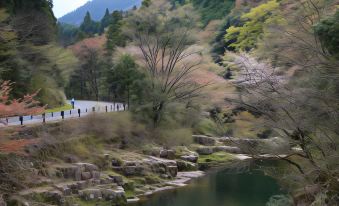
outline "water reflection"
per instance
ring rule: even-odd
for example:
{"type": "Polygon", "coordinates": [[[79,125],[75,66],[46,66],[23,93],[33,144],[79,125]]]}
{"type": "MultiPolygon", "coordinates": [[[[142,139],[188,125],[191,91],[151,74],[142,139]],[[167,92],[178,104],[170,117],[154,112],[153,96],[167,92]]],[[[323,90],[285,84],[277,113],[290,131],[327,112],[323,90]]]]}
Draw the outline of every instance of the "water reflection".
{"type": "Polygon", "coordinates": [[[283,193],[282,192],[275,180],[270,177],[266,176],[261,172],[257,170],[239,170],[235,168],[230,169],[225,169],[211,174],[205,177],[195,181],[187,187],[176,190],[154,195],[146,202],[137,204],[136,206],[264,206],[271,196],[283,193]]]}

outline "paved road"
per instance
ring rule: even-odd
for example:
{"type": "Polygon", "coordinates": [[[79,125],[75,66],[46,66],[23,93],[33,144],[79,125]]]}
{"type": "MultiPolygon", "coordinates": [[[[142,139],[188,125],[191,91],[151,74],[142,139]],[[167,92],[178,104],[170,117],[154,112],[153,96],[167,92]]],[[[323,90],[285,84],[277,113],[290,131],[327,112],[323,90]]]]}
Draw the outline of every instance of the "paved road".
{"type": "MultiPolygon", "coordinates": [[[[69,110],[65,110],[64,113],[64,119],[75,118],[79,118],[79,114],[78,111],[80,108],[80,116],[83,117],[90,114],[94,112],[101,113],[105,113],[107,108],[107,112],[113,112],[120,111],[124,110],[123,105],[120,103],[101,102],[91,101],[83,101],[77,100],[79,101],[75,101],[75,109],[69,110]]],[[[41,115],[36,115],[32,116],[24,116],[23,119],[23,124],[25,125],[43,123],[43,116],[41,115]]],[[[48,122],[52,122],[61,121],[62,119],[61,112],[55,112],[53,113],[46,113],[45,116],[45,121],[48,122]]],[[[8,122],[7,126],[11,126],[20,125],[21,123],[19,117],[10,117],[9,119],[8,117],[8,122]]],[[[0,124],[0,128],[7,125],[0,124]]],[[[3,119],[1,120],[4,122],[7,120],[3,119]]],[[[70,100],[66,100],[70,103],[71,104],[70,100]]]]}

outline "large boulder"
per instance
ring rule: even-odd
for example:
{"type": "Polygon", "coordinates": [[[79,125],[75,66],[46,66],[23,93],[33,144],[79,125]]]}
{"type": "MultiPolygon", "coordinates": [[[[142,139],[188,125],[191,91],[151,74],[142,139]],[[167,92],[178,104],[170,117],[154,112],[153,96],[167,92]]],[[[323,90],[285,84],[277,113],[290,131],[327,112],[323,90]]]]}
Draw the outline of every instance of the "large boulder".
{"type": "Polygon", "coordinates": [[[79,191],[79,196],[83,199],[89,201],[89,200],[102,199],[102,193],[100,189],[87,189],[79,191]]]}
{"type": "Polygon", "coordinates": [[[56,174],[59,178],[60,177],[67,179],[74,179],[76,181],[80,181],[81,179],[81,173],[84,172],[84,169],[76,165],[70,165],[67,164],[58,166],[57,165],[56,172],[57,170],[56,174]]]}
{"type": "Polygon", "coordinates": [[[124,161],[123,165],[126,166],[136,166],[141,164],[141,162],[139,161],[124,161]]]}
{"type": "Polygon", "coordinates": [[[160,157],[163,158],[172,160],[175,159],[176,155],[175,157],[175,151],[173,150],[161,150],[160,153],[160,157]]]}
{"type": "Polygon", "coordinates": [[[207,146],[211,146],[215,145],[216,141],[215,138],[210,137],[203,135],[193,135],[193,139],[195,143],[207,146]]]}
{"type": "Polygon", "coordinates": [[[178,172],[178,167],[176,166],[169,166],[165,169],[167,169],[167,174],[171,176],[169,177],[176,177],[178,172]]]}
{"type": "Polygon", "coordinates": [[[191,154],[192,155],[184,155],[179,158],[182,159],[182,160],[194,163],[197,163],[199,157],[197,156],[199,155],[195,155],[191,154]]]}
{"type": "Polygon", "coordinates": [[[129,176],[140,176],[144,174],[143,171],[144,173],[144,168],[141,166],[124,166],[123,165],[122,170],[124,174],[124,175],[129,176]]]}
{"type": "Polygon", "coordinates": [[[123,186],[123,177],[119,175],[109,175],[110,178],[112,178],[113,182],[116,183],[116,184],[121,186],[122,184],[123,186]]]}
{"type": "Polygon", "coordinates": [[[103,199],[108,200],[112,200],[115,202],[121,203],[121,205],[125,205],[126,201],[125,192],[123,188],[122,187],[118,187],[114,189],[110,188],[92,188],[79,191],[79,196],[83,199],[87,201],[94,200],[101,200],[103,199]]]}
{"type": "Polygon", "coordinates": [[[122,166],[122,164],[121,160],[117,159],[112,159],[111,163],[113,167],[118,167],[122,166]]]}
{"type": "Polygon", "coordinates": [[[98,180],[100,179],[100,175],[101,176],[99,171],[92,171],[91,174],[92,178],[98,180]]]}
{"type": "Polygon", "coordinates": [[[114,190],[112,189],[106,189],[102,191],[102,197],[106,200],[114,200],[116,198],[116,194],[114,190]]]}
{"type": "Polygon", "coordinates": [[[65,164],[56,166],[56,174],[59,178],[60,177],[67,179],[72,179],[76,181],[87,180],[93,178],[96,174],[96,178],[98,176],[97,174],[99,170],[99,169],[96,165],[88,163],[76,163],[74,164],[65,164]]]}
{"type": "Polygon", "coordinates": [[[62,192],[63,195],[67,196],[72,195],[73,192],[72,191],[71,187],[67,185],[61,184],[59,185],[55,185],[55,186],[58,190],[62,192]]]}
{"type": "Polygon", "coordinates": [[[45,198],[51,201],[52,202],[58,203],[60,204],[64,202],[64,198],[62,193],[59,191],[50,191],[45,193],[44,194],[45,198]]]}
{"type": "Polygon", "coordinates": [[[284,139],[279,137],[275,137],[267,139],[249,139],[243,138],[223,137],[225,138],[220,138],[219,142],[220,141],[229,146],[242,148],[241,149],[243,153],[250,153],[255,152],[259,154],[284,154],[288,153],[291,149],[289,142],[284,139]]]}
{"type": "Polygon", "coordinates": [[[149,156],[149,158],[145,159],[144,158],[143,165],[147,168],[149,168],[151,172],[159,174],[163,176],[175,177],[177,173],[178,169],[177,168],[177,162],[173,160],[169,160],[160,158],[152,157],[154,156],[149,156]]]}
{"type": "Polygon", "coordinates": [[[241,149],[237,147],[227,146],[218,146],[213,148],[214,152],[225,152],[229,153],[240,154],[242,153],[241,149]]]}
{"type": "Polygon", "coordinates": [[[182,160],[178,160],[177,163],[178,170],[179,172],[188,171],[194,171],[198,169],[197,164],[190,162],[182,160]]]}
{"type": "Polygon", "coordinates": [[[200,155],[209,155],[214,153],[214,148],[212,147],[200,147],[197,149],[197,153],[200,155]]]}
{"type": "Polygon", "coordinates": [[[96,165],[88,163],[76,163],[75,165],[79,166],[80,167],[85,171],[87,172],[98,171],[99,169],[96,165]]]}
{"type": "Polygon", "coordinates": [[[81,175],[81,180],[88,180],[92,178],[92,176],[90,172],[82,172],[81,175]]]}
{"type": "Polygon", "coordinates": [[[160,147],[156,147],[152,146],[152,147],[144,149],[143,152],[145,155],[156,156],[154,157],[159,157],[161,152],[163,149],[160,147]]]}
{"type": "Polygon", "coordinates": [[[80,182],[76,182],[76,188],[77,190],[81,190],[85,189],[88,185],[88,182],[86,181],[78,181],[80,182]]]}
{"type": "Polygon", "coordinates": [[[114,179],[109,177],[105,177],[107,178],[102,178],[100,179],[100,183],[101,185],[105,185],[114,183],[114,179]]]}

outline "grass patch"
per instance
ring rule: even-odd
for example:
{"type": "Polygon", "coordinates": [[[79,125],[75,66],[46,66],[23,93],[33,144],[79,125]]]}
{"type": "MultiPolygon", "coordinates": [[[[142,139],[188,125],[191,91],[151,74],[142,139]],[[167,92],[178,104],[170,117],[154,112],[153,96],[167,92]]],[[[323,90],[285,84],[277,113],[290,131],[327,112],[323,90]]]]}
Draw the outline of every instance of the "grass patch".
{"type": "Polygon", "coordinates": [[[130,179],[123,175],[112,170],[110,170],[102,172],[107,175],[117,176],[121,176],[123,178],[123,182],[127,182],[132,181],[130,179]]]}
{"type": "Polygon", "coordinates": [[[127,199],[130,199],[135,197],[136,195],[134,191],[135,190],[125,190],[125,195],[127,199]]]}
{"type": "Polygon", "coordinates": [[[198,161],[198,163],[213,163],[211,162],[218,163],[222,163],[230,161],[234,159],[234,156],[231,154],[224,152],[218,152],[210,155],[200,155],[198,161]]]}
{"type": "Polygon", "coordinates": [[[246,111],[247,112],[242,112],[238,114],[239,115],[235,117],[236,122],[231,124],[231,127],[233,131],[233,135],[236,137],[245,138],[257,138],[257,133],[262,133],[264,129],[262,125],[263,125],[263,123],[262,119],[254,117],[253,115],[246,111]]]}
{"type": "Polygon", "coordinates": [[[46,111],[46,113],[58,112],[63,111],[70,110],[72,109],[72,105],[68,104],[65,104],[64,106],[48,109],[46,111]]]}
{"type": "Polygon", "coordinates": [[[202,134],[207,135],[214,136],[218,134],[218,130],[219,130],[215,122],[208,118],[203,118],[194,128],[194,132],[197,134],[202,134]]]}

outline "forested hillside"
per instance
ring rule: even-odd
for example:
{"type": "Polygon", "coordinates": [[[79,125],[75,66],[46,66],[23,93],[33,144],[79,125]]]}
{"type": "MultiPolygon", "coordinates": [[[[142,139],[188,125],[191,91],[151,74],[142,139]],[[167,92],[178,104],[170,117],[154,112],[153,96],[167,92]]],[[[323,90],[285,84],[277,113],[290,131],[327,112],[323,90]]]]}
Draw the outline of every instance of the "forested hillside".
{"type": "Polygon", "coordinates": [[[0,39],[1,43],[0,58],[0,80],[9,80],[15,83],[13,93],[14,97],[18,97],[28,93],[33,93],[40,90],[38,97],[42,103],[51,106],[63,105],[65,99],[63,87],[67,83],[69,74],[77,61],[70,52],[58,46],[56,40],[56,20],[52,11],[52,2],[43,0],[25,1],[13,1],[1,1],[0,8],[0,39]]]}
{"type": "Polygon", "coordinates": [[[283,0],[284,1],[270,0],[248,9],[248,5],[237,5],[237,9],[229,15],[230,22],[226,29],[224,40],[228,49],[224,57],[224,65],[231,69],[236,76],[234,84],[237,88],[239,97],[228,97],[227,102],[244,109],[264,120],[261,126],[269,127],[268,136],[274,135],[284,137],[291,144],[300,149],[301,153],[295,152],[282,159],[290,164],[286,167],[274,172],[269,170],[270,174],[278,178],[285,184],[294,200],[294,205],[337,205],[338,199],[338,183],[334,183],[339,169],[334,159],[338,158],[338,110],[339,95],[338,84],[338,59],[337,54],[339,50],[338,37],[338,1],[314,0],[297,1],[283,0]]]}
{"type": "Polygon", "coordinates": [[[104,16],[106,8],[108,8],[111,13],[115,10],[122,11],[120,10],[125,11],[129,9],[132,9],[134,6],[137,7],[141,5],[141,0],[93,0],[88,2],[84,5],[76,9],[76,10],[65,15],[57,20],[60,22],[79,26],[81,23],[87,12],[90,12],[92,16],[93,20],[98,21],[104,16]]]}

